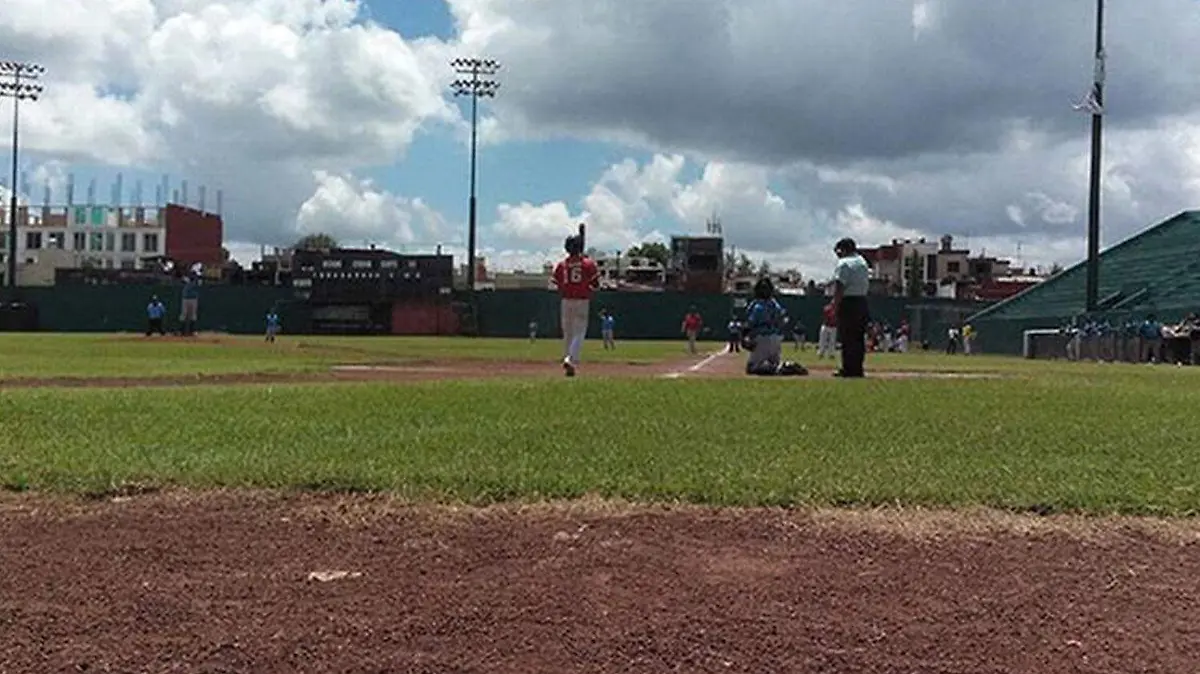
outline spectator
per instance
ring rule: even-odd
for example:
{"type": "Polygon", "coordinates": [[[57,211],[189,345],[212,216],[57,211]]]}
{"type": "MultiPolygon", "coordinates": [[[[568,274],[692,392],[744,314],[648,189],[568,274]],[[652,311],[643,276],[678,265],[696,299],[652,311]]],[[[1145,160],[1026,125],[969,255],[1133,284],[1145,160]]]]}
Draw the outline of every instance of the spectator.
{"type": "Polygon", "coordinates": [[[1139,362],[1159,363],[1161,356],[1162,332],[1162,325],[1156,319],[1154,315],[1150,313],[1141,324],[1139,331],[1140,343],[1139,362]]]}

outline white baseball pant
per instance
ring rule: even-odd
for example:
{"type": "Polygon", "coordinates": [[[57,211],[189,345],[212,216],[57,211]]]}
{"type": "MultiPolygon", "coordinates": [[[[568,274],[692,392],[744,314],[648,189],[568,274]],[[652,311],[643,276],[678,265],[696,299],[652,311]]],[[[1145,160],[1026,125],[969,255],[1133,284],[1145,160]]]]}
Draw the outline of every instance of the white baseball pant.
{"type": "Polygon", "coordinates": [[[819,331],[818,350],[818,358],[822,358],[826,356],[833,357],[836,351],[837,335],[837,331],[836,327],[822,324],[819,331]]]}
{"type": "Polygon", "coordinates": [[[563,298],[561,302],[561,326],[564,343],[564,359],[572,365],[577,365],[580,360],[580,354],[587,332],[589,320],[589,309],[590,301],[582,299],[569,299],[563,298]]]}

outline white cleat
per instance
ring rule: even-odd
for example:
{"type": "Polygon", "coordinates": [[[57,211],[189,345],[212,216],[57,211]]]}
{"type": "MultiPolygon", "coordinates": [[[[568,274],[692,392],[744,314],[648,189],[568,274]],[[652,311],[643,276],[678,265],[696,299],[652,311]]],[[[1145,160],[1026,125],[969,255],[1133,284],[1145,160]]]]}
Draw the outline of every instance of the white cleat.
{"type": "Polygon", "coordinates": [[[562,365],[564,372],[567,377],[574,377],[576,373],[576,369],[569,359],[563,359],[562,365]]]}

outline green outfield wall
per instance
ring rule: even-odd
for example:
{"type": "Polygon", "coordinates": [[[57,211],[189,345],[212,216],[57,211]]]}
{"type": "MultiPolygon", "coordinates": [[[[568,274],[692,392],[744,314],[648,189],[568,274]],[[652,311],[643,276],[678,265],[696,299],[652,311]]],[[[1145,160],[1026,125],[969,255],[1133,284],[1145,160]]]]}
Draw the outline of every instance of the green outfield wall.
{"type": "MultiPolygon", "coordinates": [[[[692,295],[676,293],[626,293],[608,292],[598,294],[591,305],[595,316],[605,307],[615,316],[617,336],[622,339],[673,339],[681,337],[681,324],[684,316],[693,305],[711,329],[704,337],[709,340],[725,340],[725,327],[732,313],[737,310],[737,299],[730,295],[692,295]]],[[[558,335],[559,299],[555,293],[541,290],[522,290],[480,293],[476,302],[480,335],[518,337],[527,335],[529,322],[537,321],[541,336],[558,335]]],[[[950,324],[984,308],[984,303],[942,300],[875,297],[869,299],[872,318],[898,325],[904,319],[909,320],[918,339],[925,337],[935,341],[950,324]]],[[[807,327],[810,339],[814,339],[821,320],[822,307],[829,301],[826,297],[785,296],[780,298],[789,314],[807,327]]],[[[599,336],[599,321],[592,321],[589,336],[599,336]]]]}
{"type": "MultiPolygon", "coordinates": [[[[115,285],[20,288],[18,298],[37,306],[40,330],[58,332],[115,332],[142,331],[145,326],[145,308],[152,294],[160,297],[168,307],[168,325],[175,325],[181,303],[179,286],[115,285]]],[[[711,329],[704,337],[710,340],[725,340],[725,326],[739,301],[731,295],[691,295],[676,293],[607,293],[599,293],[593,303],[593,314],[606,307],[616,316],[617,335],[622,339],[679,339],[683,315],[694,305],[711,329]]],[[[239,334],[259,333],[263,330],[265,313],[273,306],[277,307],[287,334],[308,333],[312,315],[307,304],[296,299],[293,289],[262,286],[233,286],[215,285],[202,288],[198,329],[239,334]]],[[[558,336],[559,299],[554,292],[541,290],[478,292],[474,304],[479,336],[525,337],[531,320],[538,323],[540,336],[558,336]]],[[[902,298],[870,298],[872,317],[895,324],[909,319],[917,338],[924,336],[936,342],[945,325],[984,308],[984,304],[937,300],[913,300],[902,298]]],[[[782,297],[781,301],[792,315],[808,327],[809,337],[814,339],[826,297],[782,297]]],[[[592,321],[591,333],[598,337],[599,321],[592,321]]],[[[459,304],[470,304],[468,297],[458,296],[459,304]]]]}

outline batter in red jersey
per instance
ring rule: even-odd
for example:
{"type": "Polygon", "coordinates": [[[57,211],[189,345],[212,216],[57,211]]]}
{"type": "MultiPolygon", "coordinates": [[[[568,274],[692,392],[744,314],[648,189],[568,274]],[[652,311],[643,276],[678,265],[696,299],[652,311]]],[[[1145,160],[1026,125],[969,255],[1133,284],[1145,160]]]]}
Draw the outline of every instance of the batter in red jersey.
{"type": "Polygon", "coordinates": [[[553,277],[561,298],[561,325],[564,342],[564,354],[562,366],[567,377],[574,376],[580,360],[580,353],[588,330],[590,300],[599,283],[599,271],[595,262],[583,254],[583,241],[578,235],[566,238],[565,247],[568,256],[556,266],[553,277]]]}

